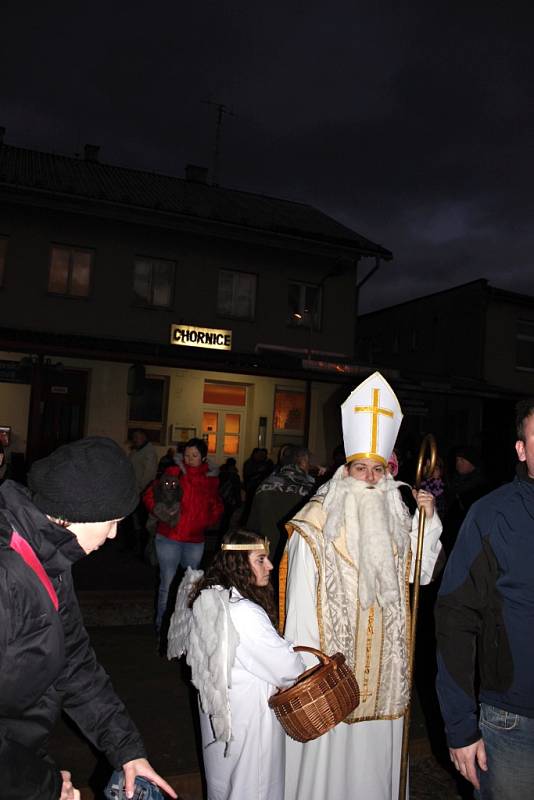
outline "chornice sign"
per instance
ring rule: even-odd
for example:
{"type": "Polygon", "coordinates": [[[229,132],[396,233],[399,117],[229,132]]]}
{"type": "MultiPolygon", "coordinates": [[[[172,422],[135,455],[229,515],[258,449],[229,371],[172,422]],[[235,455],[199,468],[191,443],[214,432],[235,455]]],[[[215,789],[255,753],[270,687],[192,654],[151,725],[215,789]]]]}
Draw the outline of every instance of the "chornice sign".
{"type": "Polygon", "coordinates": [[[183,346],[198,347],[212,349],[231,350],[232,344],[232,331],[228,330],[205,328],[179,324],[173,324],[171,327],[171,344],[183,346]]]}

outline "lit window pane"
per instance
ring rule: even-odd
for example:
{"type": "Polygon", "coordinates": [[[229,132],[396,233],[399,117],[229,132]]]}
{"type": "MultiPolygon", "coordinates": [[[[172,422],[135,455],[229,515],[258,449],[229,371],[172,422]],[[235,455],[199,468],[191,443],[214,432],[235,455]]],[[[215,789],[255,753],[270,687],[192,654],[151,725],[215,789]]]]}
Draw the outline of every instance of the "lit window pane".
{"type": "Polygon", "coordinates": [[[240,434],[240,428],[241,416],[238,414],[225,414],[225,434],[240,434]]]}
{"type": "Polygon", "coordinates": [[[206,381],[204,386],[203,401],[205,403],[216,404],[220,406],[246,406],[246,387],[236,384],[224,384],[214,383],[206,381]]]}
{"type": "Polygon", "coordinates": [[[203,436],[207,443],[209,454],[215,454],[217,449],[218,414],[215,412],[204,412],[203,417],[203,436]]]}
{"type": "Polygon", "coordinates": [[[225,456],[236,456],[239,452],[239,442],[241,430],[241,414],[224,414],[224,437],[223,448],[225,456]]]}
{"type": "Polygon", "coordinates": [[[73,253],[72,264],[71,287],[71,294],[75,296],[88,296],[90,288],[92,254],[88,252],[81,252],[77,251],[73,253]]]}
{"type": "Polygon", "coordinates": [[[288,289],[288,311],[290,319],[296,313],[302,314],[302,308],[300,287],[299,284],[294,283],[290,283],[288,289]]]}
{"type": "Polygon", "coordinates": [[[151,268],[149,262],[145,260],[136,260],[134,271],[134,292],[136,299],[148,303],[150,295],[150,282],[151,268]]]}
{"type": "Polygon", "coordinates": [[[239,435],[231,435],[225,434],[224,439],[224,455],[234,456],[239,453],[239,442],[240,438],[239,435]]]}
{"type": "Polygon", "coordinates": [[[163,307],[170,307],[172,300],[172,293],[174,270],[174,265],[172,262],[160,261],[153,261],[153,305],[163,307]]]}
{"type": "Polygon", "coordinates": [[[255,296],[255,284],[256,276],[242,273],[238,275],[238,279],[236,282],[235,301],[235,315],[244,318],[251,318],[253,315],[255,296]]]}
{"type": "Polygon", "coordinates": [[[52,251],[49,278],[48,290],[51,292],[65,294],[68,290],[68,285],[70,250],[65,248],[52,247],[52,251]]]}
{"type": "Polygon", "coordinates": [[[241,415],[229,413],[230,414],[225,414],[224,423],[224,431],[223,450],[225,455],[231,455],[235,456],[239,453],[240,437],[241,415]]]}
{"type": "Polygon", "coordinates": [[[218,313],[221,314],[232,315],[233,286],[233,273],[226,271],[219,271],[218,294],[218,313]]]}
{"type": "Polygon", "coordinates": [[[226,270],[219,270],[217,310],[219,314],[245,319],[253,319],[255,306],[256,282],[256,275],[226,270]]]}
{"type": "Polygon", "coordinates": [[[134,275],[134,295],[137,302],[157,307],[169,308],[172,304],[175,266],[174,262],[161,259],[139,258],[135,260],[134,275]]]}
{"type": "Polygon", "coordinates": [[[305,394],[301,392],[276,388],[273,426],[276,432],[283,431],[302,432],[304,428],[305,406],[305,394]]]}
{"type": "Polygon", "coordinates": [[[319,328],[320,323],[321,313],[321,287],[297,282],[291,282],[288,286],[288,317],[291,324],[309,327],[313,321],[313,327],[319,328]]]}

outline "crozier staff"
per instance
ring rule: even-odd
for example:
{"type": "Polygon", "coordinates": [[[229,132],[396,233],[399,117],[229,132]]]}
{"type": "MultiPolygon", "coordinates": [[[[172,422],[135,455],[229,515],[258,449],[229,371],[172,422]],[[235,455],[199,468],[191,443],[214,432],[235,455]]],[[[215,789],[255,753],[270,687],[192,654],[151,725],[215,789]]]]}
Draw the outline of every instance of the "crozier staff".
{"type": "Polygon", "coordinates": [[[169,657],[179,656],[185,651],[192,670],[192,680],[199,692],[203,755],[209,800],[284,800],[284,733],[268,704],[268,699],[277,689],[291,685],[305,668],[302,659],[273,627],[276,620],[274,599],[270,578],[269,542],[250,532],[241,530],[227,534],[207,573],[188,570],[180,587],[169,633],[169,657]]]}
{"type": "MultiPolygon", "coordinates": [[[[399,492],[400,483],[386,470],[403,414],[393,390],[379,373],[375,373],[354,390],[341,407],[344,443],[347,461],[289,523],[288,561],[285,634],[293,640],[329,653],[342,652],[360,684],[360,705],[344,722],[316,740],[303,744],[286,739],[286,800],[356,797],[368,800],[398,800],[403,715],[409,701],[408,650],[409,619],[408,592],[417,542],[418,512],[412,520],[399,492]]],[[[422,561],[421,583],[429,582],[439,553],[441,525],[430,492],[417,492],[417,505],[426,507],[427,525],[422,561]]]]}

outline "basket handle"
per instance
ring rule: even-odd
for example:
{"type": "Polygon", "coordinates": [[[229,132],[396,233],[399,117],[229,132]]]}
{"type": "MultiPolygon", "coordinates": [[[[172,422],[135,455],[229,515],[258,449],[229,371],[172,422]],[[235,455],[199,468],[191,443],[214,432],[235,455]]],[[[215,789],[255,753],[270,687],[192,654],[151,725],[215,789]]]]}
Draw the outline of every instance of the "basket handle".
{"type": "MultiPolygon", "coordinates": [[[[321,651],[311,647],[305,646],[296,646],[293,648],[294,652],[308,652],[316,656],[323,665],[329,664],[334,660],[321,651]]],[[[337,667],[336,661],[333,666],[337,667]]]]}

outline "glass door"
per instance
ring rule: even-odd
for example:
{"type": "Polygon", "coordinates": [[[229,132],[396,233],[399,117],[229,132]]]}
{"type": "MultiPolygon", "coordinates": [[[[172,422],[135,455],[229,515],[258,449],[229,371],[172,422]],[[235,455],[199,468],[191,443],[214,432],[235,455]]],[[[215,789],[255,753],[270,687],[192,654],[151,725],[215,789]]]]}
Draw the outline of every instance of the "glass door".
{"type": "Polygon", "coordinates": [[[208,457],[220,465],[225,462],[227,458],[232,457],[240,462],[242,455],[243,412],[239,411],[219,409],[218,411],[204,410],[202,420],[202,434],[208,446],[208,457]]]}

